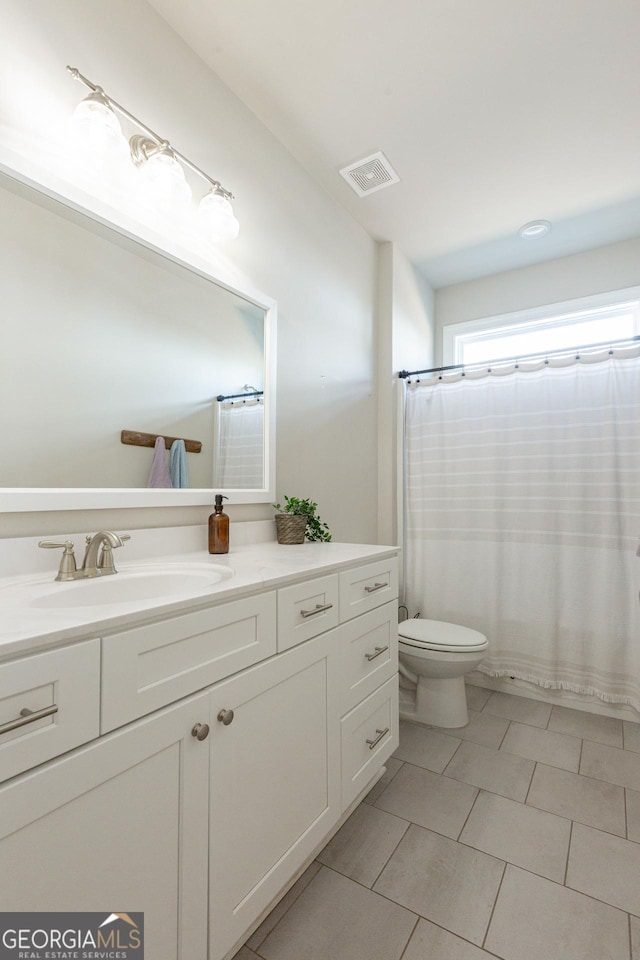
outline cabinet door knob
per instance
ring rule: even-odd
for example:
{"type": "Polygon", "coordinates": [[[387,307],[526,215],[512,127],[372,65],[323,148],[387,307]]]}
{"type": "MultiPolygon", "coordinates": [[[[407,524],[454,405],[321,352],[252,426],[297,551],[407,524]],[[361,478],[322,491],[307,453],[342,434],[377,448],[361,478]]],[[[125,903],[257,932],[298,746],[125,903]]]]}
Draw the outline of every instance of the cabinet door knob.
{"type": "Polygon", "coordinates": [[[229,725],[233,721],[234,717],[234,713],[233,709],[222,709],[217,716],[217,720],[225,725],[229,725]]]}
{"type": "Polygon", "coordinates": [[[210,728],[208,724],[197,723],[192,729],[191,735],[199,741],[203,741],[208,737],[210,728]]]}

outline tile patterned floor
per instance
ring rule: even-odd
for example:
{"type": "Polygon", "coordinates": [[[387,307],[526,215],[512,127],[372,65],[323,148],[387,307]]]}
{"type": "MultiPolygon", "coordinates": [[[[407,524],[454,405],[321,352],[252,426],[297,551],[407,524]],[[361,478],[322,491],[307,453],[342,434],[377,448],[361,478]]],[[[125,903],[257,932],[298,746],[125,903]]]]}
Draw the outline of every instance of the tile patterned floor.
{"type": "Polygon", "coordinates": [[[462,730],[440,730],[401,723],[400,745],[382,778],[296,884],[242,948],[234,960],[484,960],[640,960],[640,725],[469,686],[470,725],[462,730]]]}

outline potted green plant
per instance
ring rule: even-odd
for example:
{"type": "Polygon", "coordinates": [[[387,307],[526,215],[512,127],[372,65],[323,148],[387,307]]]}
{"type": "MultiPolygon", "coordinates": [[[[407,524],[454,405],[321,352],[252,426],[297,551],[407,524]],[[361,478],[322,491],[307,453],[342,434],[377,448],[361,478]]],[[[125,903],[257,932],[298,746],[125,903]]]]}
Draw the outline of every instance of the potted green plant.
{"type": "Polygon", "coordinates": [[[291,497],[284,495],[284,508],[280,503],[272,504],[278,512],[275,518],[276,522],[278,542],[285,544],[299,544],[304,542],[305,538],[309,541],[331,541],[331,534],[327,524],[322,522],[317,513],[317,503],[310,500],[291,497]]]}

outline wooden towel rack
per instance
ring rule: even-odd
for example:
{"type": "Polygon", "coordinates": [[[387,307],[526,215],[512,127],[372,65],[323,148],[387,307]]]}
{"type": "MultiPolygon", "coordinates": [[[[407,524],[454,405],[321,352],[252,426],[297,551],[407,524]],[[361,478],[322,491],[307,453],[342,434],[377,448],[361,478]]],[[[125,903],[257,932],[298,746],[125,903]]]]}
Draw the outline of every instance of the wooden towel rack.
{"type": "Polygon", "coordinates": [[[121,442],[124,444],[154,448],[157,436],[163,436],[167,450],[177,439],[184,439],[185,447],[186,452],[196,453],[200,453],[202,449],[202,443],[199,441],[156,434],[125,430],[121,430],[121,442]]]}

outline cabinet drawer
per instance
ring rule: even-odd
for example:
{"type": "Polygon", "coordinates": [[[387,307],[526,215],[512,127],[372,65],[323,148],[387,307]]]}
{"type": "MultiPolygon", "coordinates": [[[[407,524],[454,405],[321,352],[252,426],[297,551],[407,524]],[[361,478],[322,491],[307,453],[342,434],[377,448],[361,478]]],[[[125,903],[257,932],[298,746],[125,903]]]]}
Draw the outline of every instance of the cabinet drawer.
{"type": "Polygon", "coordinates": [[[67,647],[0,664],[0,730],[5,729],[0,735],[0,781],[7,779],[59,755],[99,735],[100,641],[95,639],[67,647]],[[51,710],[39,720],[31,721],[26,711],[37,712],[51,710]],[[10,730],[15,721],[26,722],[10,730]]]}
{"type": "Polygon", "coordinates": [[[395,676],[384,684],[342,719],[342,806],[343,810],[353,801],[398,746],[398,682],[395,676]]]}
{"type": "Polygon", "coordinates": [[[310,580],[278,590],[278,651],[282,651],[336,626],[339,621],[339,576],[335,574],[310,580]]]}
{"type": "Polygon", "coordinates": [[[173,702],[276,653],[276,594],[271,592],[221,605],[134,629],[104,638],[102,642],[102,733],[106,732],[173,702]]]}
{"type": "Polygon", "coordinates": [[[397,598],[398,594],[398,562],[396,556],[385,560],[363,565],[340,573],[340,620],[345,621],[397,598]]]}
{"type": "Polygon", "coordinates": [[[344,624],[339,629],[340,639],[341,687],[341,714],[345,713],[374,691],[384,682],[398,673],[397,604],[393,601],[344,624]]]}

